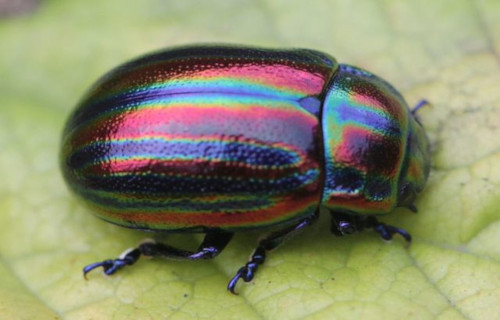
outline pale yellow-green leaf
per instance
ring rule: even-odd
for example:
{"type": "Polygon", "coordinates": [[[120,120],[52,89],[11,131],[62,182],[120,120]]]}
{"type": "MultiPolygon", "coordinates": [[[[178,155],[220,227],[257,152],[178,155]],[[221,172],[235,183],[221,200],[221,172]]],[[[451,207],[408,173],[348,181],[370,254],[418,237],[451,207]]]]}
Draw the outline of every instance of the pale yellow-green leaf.
{"type": "MultiPolygon", "coordinates": [[[[36,12],[0,19],[0,281],[0,319],[435,319],[500,319],[500,1],[443,0],[433,1],[366,0],[300,1],[278,0],[245,1],[73,0],[42,1],[36,12]],[[387,244],[371,231],[338,239],[330,234],[328,216],[269,255],[252,283],[238,285],[239,297],[226,293],[225,286],[256,245],[257,232],[238,234],[225,251],[214,260],[195,262],[143,260],[109,278],[95,270],[85,282],[80,269],[88,263],[114,257],[149,235],[100,222],[68,193],[58,169],[59,137],[66,117],[88,86],[108,69],[134,56],[164,47],[195,42],[225,42],[280,47],[306,47],[328,52],[342,62],[358,65],[379,74],[395,85],[412,105],[424,97],[433,104],[418,111],[433,143],[433,168],[428,185],[418,200],[419,214],[398,210],[383,220],[407,229],[415,239],[407,250],[400,237],[387,244]]],[[[201,235],[171,235],[160,239],[179,246],[195,248],[201,235]]]]}

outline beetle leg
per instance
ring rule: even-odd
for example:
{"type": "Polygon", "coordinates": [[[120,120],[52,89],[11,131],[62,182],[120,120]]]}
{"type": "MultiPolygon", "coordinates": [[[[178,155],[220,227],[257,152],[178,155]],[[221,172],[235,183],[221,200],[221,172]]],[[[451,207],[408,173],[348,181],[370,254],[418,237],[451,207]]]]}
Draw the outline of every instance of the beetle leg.
{"type": "Polygon", "coordinates": [[[331,232],[338,236],[341,236],[353,233],[357,231],[361,231],[366,228],[372,228],[385,240],[391,240],[395,234],[400,234],[409,244],[411,241],[411,235],[406,230],[383,223],[379,221],[373,216],[366,217],[342,213],[336,212],[331,212],[332,218],[331,232]]]}
{"type": "Polygon", "coordinates": [[[344,214],[345,213],[335,212],[331,211],[332,220],[331,221],[331,232],[337,236],[342,236],[346,235],[351,234],[357,231],[361,231],[363,227],[360,223],[360,218],[354,215],[344,214]]]}
{"type": "Polygon", "coordinates": [[[154,240],[148,240],[143,242],[136,248],[124,252],[119,258],[112,260],[107,260],[91,264],[83,268],[83,273],[85,278],[87,273],[99,267],[103,267],[105,274],[109,276],[125,266],[134,264],[142,255],[149,257],[160,257],[170,259],[186,259],[190,260],[207,259],[215,257],[222,251],[232,238],[233,233],[223,232],[219,231],[215,233],[207,233],[204,239],[196,251],[191,251],[179,249],[165,244],[155,242],[154,240]]]}
{"type": "Polygon", "coordinates": [[[237,282],[241,279],[245,282],[251,281],[254,277],[259,265],[264,263],[266,256],[266,252],[274,249],[305,227],[310,225],[318,219],[319,212],[314,213],[316,214],[302,220],[298,223],[284,229],[272,233],[260,241],[257,247],[252,254],[248,262],[238,270],[235,276],[229,281],[227,288],[231,293],[236,294],[235,289],[237,282]]]}
{"type": "Polygon", "coordinates": [[[396,227],[380,222],[374,217],[368,217],[365,221],[365,226],[369,228],[373,228],[384,240],[391,240],[395,234],[399,234],[406,240],[409,245],[412,239],[410,234],[405,230],[401,228],[396,227]]]}
{"type": "Polygon", "coordinates": [[[165,244],[150,241],[141,243],[139,247],[142,254],[149,257],[158,257],[170,259],[191,260],[210,259],[216,256],[224,249],[231,239],[233,235],[233,233],[218,231],[213,233],[207,233],[204,239],[196,251],[191,251],[179,249],[165,244]]]}
{"type": "Polygon", "coordinates": [[[106,275],[110,275],[127,265],[131,265],[135,263],[139,258],[141,254],[140,250],[136,248],[134,249],[130,249],[121,254],[119,258],[112,260],[106,260],[101,262],[93,263],[88,265],[83,268],[83,273],[85,280],[87,273],[97,268],[102,266],[106,275]]]}

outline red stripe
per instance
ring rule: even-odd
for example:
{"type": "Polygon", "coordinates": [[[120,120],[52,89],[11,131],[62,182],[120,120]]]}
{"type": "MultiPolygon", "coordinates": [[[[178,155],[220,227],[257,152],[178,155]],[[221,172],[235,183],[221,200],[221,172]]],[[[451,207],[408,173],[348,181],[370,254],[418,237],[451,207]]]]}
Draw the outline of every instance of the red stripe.
{"type": "Polygon", "coordinates": [[[309,206],[319,206],[320,196],[319,188],[316,192],[310,192],[308,195],[304,194],[278,199],[275,206],[262,210],[242,212],[231,214],[214,212],[216,213],[171,213],[167,212],[161,213],[132,213],[106,212],[104,215],[105,218],[110,216],[119,221],[134,221],[134,223],[147,225],[152,228],[164,229],[166,230],[178,228],[202,227],[241,228],[256,226],[294,218],[295,215],[305,212],[309,206]]]}

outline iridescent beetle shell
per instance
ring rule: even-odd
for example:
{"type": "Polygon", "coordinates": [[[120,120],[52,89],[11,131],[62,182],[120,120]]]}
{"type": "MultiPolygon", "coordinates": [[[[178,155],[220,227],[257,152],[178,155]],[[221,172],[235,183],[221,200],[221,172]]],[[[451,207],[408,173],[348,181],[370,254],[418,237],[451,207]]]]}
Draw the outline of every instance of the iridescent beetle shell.
{"type": "Polygon", "coordinates": [[[167,50],[140,58],[112,70],[94,85],[70,117],[64,130],[61,157],[62,170],[69,187],[103,219],[122,226],[152,230],[201,231],[212,229],[235,230],[274,225],[294,221],[310,214],[320,206],[353,214],[378,214],[390,212],[397,206],[411,206],[415,195],[422,189],[429,171],[428,143],[425,134],[398,92],[385,81],[361,69],[337,63],[331,56],[312,50],[279,50],[226,46],[193,46],[167,50]]]}
{"type": "Polygon", "coordinates": [[[320,97],[337,66],[328,56],[309,50],[292,50],[286,51],[220,47],[191,47],[157,53],[127,64],[109,73],[94,86],[72,116],[65,129],[62,156],[63,173],[71,188],[93,208],[100,218],[120,225],[144,229],[186,231],[196,229],[218,228],[230,230],[271,225],[300,218],[315,210],[321,198],[323,179],[321,133],[319,121],[320,97]]]}

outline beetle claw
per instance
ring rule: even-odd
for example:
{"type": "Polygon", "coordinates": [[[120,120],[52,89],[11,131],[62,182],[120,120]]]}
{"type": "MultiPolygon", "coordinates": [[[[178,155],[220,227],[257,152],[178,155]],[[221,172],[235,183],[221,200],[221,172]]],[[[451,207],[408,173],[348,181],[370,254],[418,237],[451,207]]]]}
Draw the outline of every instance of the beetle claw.
{"type": "Polygon", "coordinates": [[[240,268],[236,274],[230,281],[228,284],[227,288],[232,294],[239,295],[237,294],[239,293],[235,292],[235,287],[240,278],[241,279],[245,282],[250,282],[254,277],[254,273],[257,271],[258,263],[251,261],[252,262],[248,262],[245,266],[240,268]]]}
{"type": "Polygon", "coordinates": [[[93,270],[102,266],[106,274],[113,264],[113,260],[105,260],[105,261],[94,263],[88,265],[83,268],[83,275],[86,280],[87,280],[87,273],[88,273],[93,270]]]}
{"type": "Polygon", "coordinates": [[[233,294],[238,295],[235,291],[235,287],[240,278],[245,282],[250,282],[254,277],[259,265],[263,263],[265,259],[265,251],[262,247],[258,247],[253,254],[249,262],[248,262],[242,267],[237,271],[236,275],[232,278],[228,284],[227,289],[229,291],[233,294]]]}
{"type": "Polygon", "coordinates": [[[132,250],[128,250],[123,253],[121,257],[113,260],[111,259],[105,260],[101,262],[93,263],[88,265],[83,268],[83,275],[86,280],[87,278],[86,274],[97,268],[102,267],[106,275],[111,275],[120,269],[128,265],[132,265],[137,261],[140,256],[140,252],[139,249],[134,249],[132,250]]]}
{"type": "Polygon", "coordinates": [[[246,268],[245,267],[241,267],[236,274],[230,281],[228,284],[227,289],[229,291],[233,294],[236,295],[239,293],[235,292],[235,287],[240,278],[242,278],[246,268]]]}
{"type": "Polygon", "coordinates": [[[83,274],[85,279],[87,279],[87,273],[88,273],[93,270],[100,267],[103,267],[104,273],[107,275],[111,275],[113,274],[120,269],[127,265],[127,261],[123,259],[117,259],[113,260],[107,260],[100,262],[95,263],[88,265],[83,268],[83,274]]]}
{"type": "Polygon", "coordinates": [[[395,234],[399,234],[400,235],[406,240],[407,244],[410,244],[412,239],[411,236],[406,230],[382,223],[380,223],[374,226],[374,230],[377,231],[384,240],[391,240],[395,234]]]}

